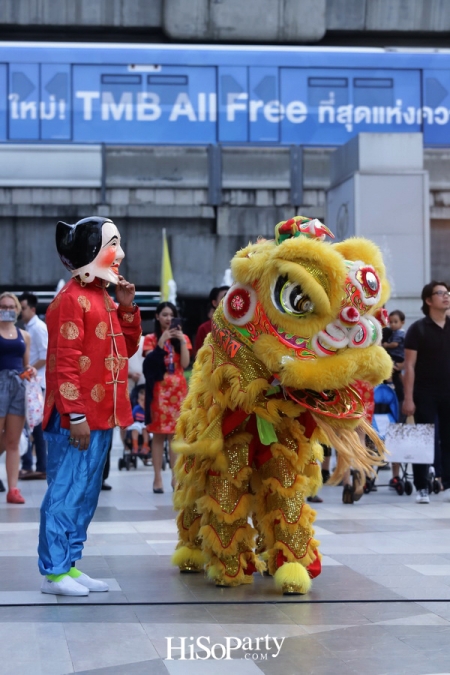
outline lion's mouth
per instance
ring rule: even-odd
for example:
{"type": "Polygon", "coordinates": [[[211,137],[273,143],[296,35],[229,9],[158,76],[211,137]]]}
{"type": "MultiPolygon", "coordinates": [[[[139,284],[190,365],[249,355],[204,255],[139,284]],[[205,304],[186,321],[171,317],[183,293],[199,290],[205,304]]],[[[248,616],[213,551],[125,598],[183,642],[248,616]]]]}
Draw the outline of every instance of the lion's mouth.
{"type": "Polygon", "coordinates": [[[361,399],[357,391],[350,386],[339,389],[319,392],[309,389],[300,390],[284,387],[285,393],[294,401],[300,405],[317,414],[339,419],[359,419],[363,417],[364,413],[364,407],[361,399]]]}

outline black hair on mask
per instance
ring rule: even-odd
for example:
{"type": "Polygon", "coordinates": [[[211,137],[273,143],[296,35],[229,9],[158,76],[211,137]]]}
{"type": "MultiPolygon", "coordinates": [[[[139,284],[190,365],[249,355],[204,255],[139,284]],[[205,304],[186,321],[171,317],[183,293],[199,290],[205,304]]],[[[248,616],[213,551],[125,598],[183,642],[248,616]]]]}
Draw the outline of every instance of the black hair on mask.
{"type": "Polygon", "coordinates": [[[56,230],[56,247],[62,261],[66,268],[72,271],[80,268],[91,263],[97,256],[101,249],[102,241],[102,228],[105,223],[112,222],[109,218],[97,217],[91,217],[85,218],[72,225],[68,224],[61,221],[57,223],[56,230]]]}

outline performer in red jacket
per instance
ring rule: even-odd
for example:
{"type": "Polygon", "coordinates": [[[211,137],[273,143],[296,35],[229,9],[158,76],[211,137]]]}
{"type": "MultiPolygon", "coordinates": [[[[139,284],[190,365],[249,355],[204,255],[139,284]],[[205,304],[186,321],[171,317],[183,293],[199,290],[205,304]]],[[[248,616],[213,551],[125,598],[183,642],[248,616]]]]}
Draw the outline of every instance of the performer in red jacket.
{"type": "Polygon", "coordinates": [[[128,392],[128,359],[137,350],[141,333],[140,311],[134,304],[135,287],[119,275],[119,267],[124,256],[117,227],[108,218],[90,217],[70,226],[59,221],[56,232],[56,245],[63,264],[72,272],[73,278],[59,293],[49,307],[46,318],[49,336],[47,360],[47,380],[44,425],[48,445],[47,492],[42,503],[39,542],[39,570],[44,577],[41,592],[65,595],[86,595],[91,591],[107,591],[109,586],[103,581],[92,579],[75,568],[75,562],[81,558],[88,527],[96,508],[101,487],[103,469],[115,426],[125,427],[133,423],[128,392]],[[106,289],[110,282],[116,284],[117,306],[106,289]]]}

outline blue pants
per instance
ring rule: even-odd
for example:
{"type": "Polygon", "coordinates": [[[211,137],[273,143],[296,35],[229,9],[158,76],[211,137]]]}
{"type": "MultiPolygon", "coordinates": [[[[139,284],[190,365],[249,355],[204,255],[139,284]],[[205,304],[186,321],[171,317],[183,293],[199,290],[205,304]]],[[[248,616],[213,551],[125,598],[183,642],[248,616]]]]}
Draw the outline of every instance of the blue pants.
{"type": "Polygon", "coordinates": [[[96,509],[101,488],[103,471],[107,455],[112,439],[112,430],[91,431],[89,448],[85,451],[80,451],[69,443],[69,431],[59,428],[60,423],[59,414],[54,414],[45,434],[48,443],[47,476],[48,488],[41,506],[40,526],[38,552],[39,558],[39,569],[42,575],[54,574],[59,575],[69,571],[73,562],[81,558],[83,546],[87,536],[87,530],[96,509]]]}

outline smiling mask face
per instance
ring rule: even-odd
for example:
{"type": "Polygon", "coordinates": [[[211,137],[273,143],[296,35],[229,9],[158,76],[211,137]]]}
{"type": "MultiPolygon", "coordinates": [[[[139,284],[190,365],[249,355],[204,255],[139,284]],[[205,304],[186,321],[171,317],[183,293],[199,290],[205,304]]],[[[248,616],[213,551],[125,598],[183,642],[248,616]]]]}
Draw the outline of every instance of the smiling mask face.
{"type": "Polygon", "coordinates": [[[117,226],[108,218],[92,217],[78,221],[75,225],[70,225],[60,221],[57,225],[56,234],[56,243],[57,249],[63,263],[71,272],[73,277],[78,277],[83,283],[92,283],[96,277],[117,285],[120,264],[124,257],[124,253],[121,247],[121,238],[117,226]]]}
{"type": "Polygon", "coordinates": [[[121,245],[121,239],[120,234],[115,224],[111,221],[104,223],[102,227],[102,235],[101,248],[97,256],[91,263],[72,272],[74,276],[79,276],[81,280],[88,283],[96,278],[102,279],[113,284],[118,284],[119,267],[125,255],[121,245]]]}

